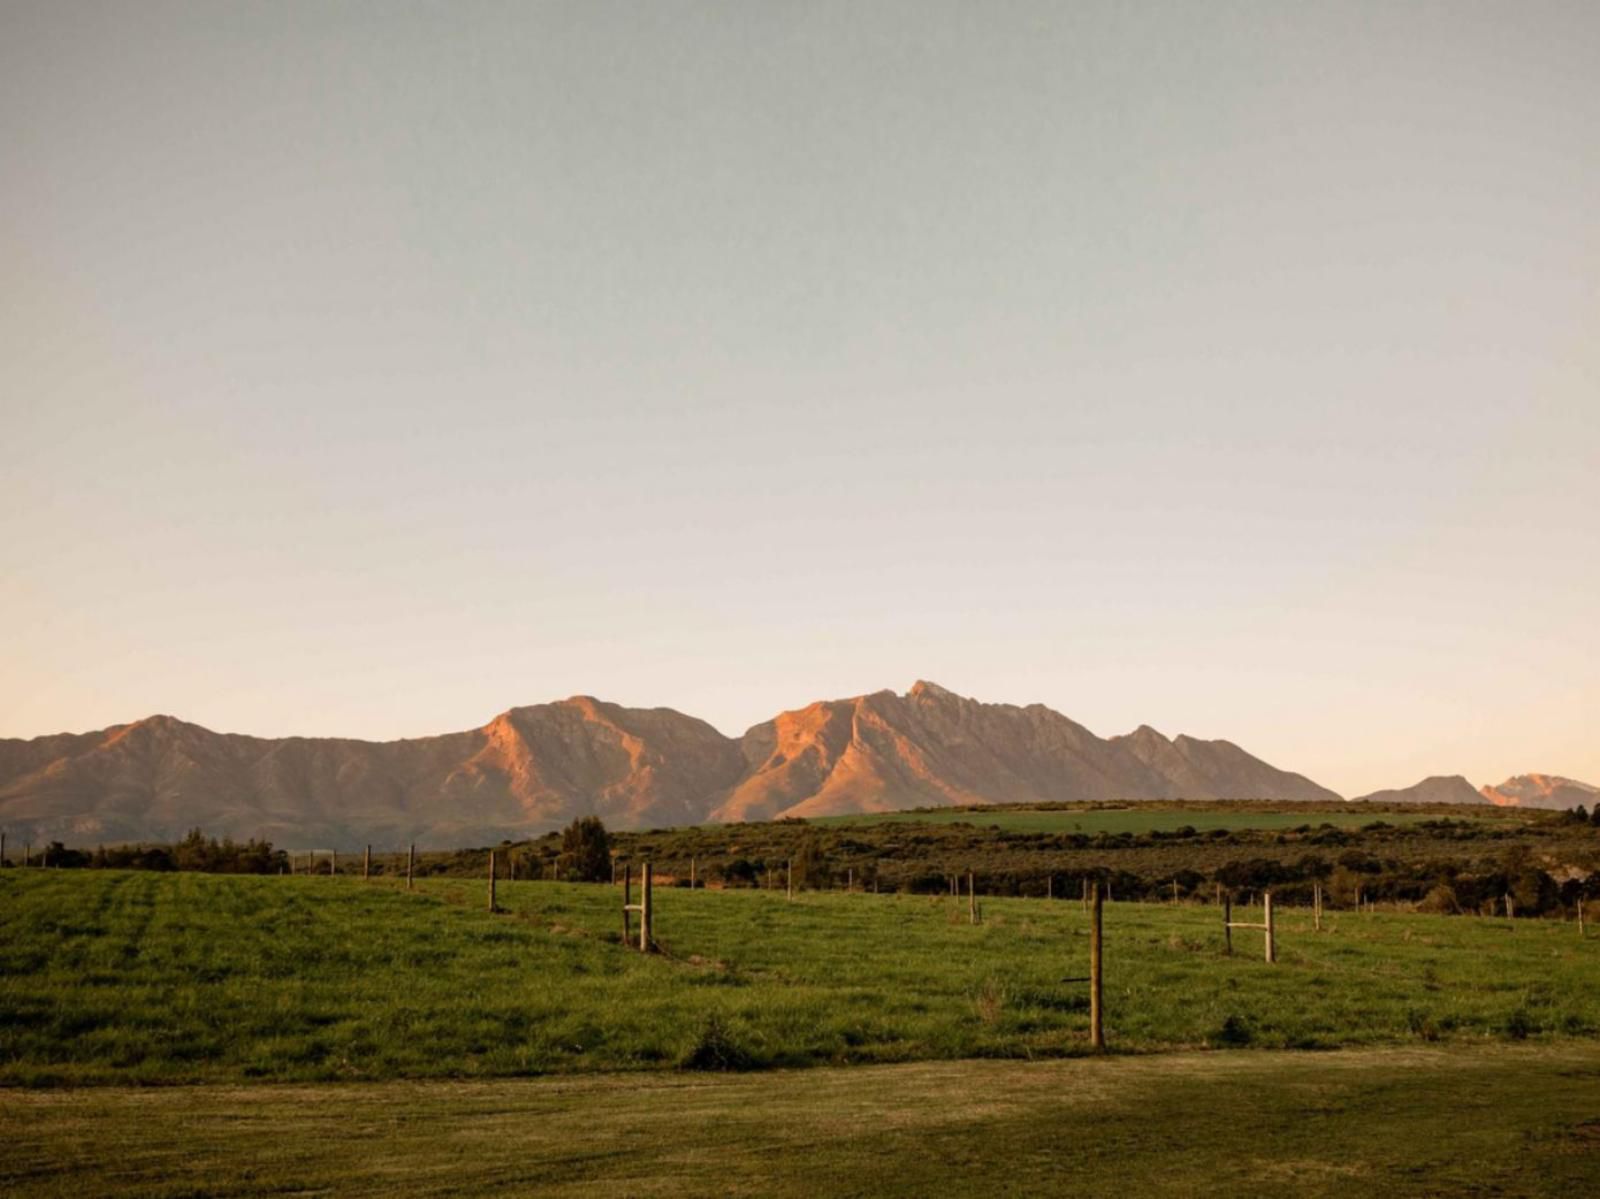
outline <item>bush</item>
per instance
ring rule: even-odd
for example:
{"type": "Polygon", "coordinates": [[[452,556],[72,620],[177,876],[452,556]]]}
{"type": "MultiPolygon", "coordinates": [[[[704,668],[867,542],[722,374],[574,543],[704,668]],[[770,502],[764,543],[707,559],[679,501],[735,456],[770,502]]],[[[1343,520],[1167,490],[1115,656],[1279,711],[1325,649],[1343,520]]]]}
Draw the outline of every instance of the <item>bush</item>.
{"type": "Polygon", "coordinates": [[[1518,1006],[1508,1017],[1503,1030],[1506,1036],[1514,1040],[1525,1040],[1530,1035],[1538,1031],[1538,1026],[1526,1009],[1518,1006]]]}
{"type": "Polygon", "coordinates": [[[1440,883],[1430,889],[1417,908],[1419,912],[1439,914],[1454,914],[1460,910],[1459,900],[1454,889],[1448,885],[1440,883]]]}
{"type": "Polygon", "coordinates": [[[718,1013],[711,1013],[707,1018],[698,1039],[679,1062],[682,1069],[700,1071],[733,1071],[750,1069],[754,1063],[752,1056],[734,1040],[727,1025],[718,1013]]]}
{"type": "Polygon", "coordinates": [[[563,833],[561,859],[563,877],[574,881],[605,882],[611,879],[610,839],[603,823],[597,816],[588,816],[574,820],[563,833]]]}
{"type": "Polygon", "coordinates": [[[1229,1014],[1213,1038],[1222,1045],[1241,1046],[1251,1043],[1253,1035],[1247,1023],[1240,1016],[1229,1014]]]}

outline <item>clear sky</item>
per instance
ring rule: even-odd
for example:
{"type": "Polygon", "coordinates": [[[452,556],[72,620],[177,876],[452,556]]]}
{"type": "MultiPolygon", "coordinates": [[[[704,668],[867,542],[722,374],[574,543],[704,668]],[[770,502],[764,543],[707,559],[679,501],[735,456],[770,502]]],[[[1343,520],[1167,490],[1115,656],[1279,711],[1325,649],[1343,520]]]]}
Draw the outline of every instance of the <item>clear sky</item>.
{"type": "Polygon", "coordinates": [[[164,711],[225,731],[397,737],[472,727],[507,707],[581,693],[692,712],[733,733],[788,706],[930,679],[980,699],[1047,703],[1106,735],[1139,725],[1229,740],[1348,794],[1458,771],[1479,784],[1531,769],[1600,780],[1600,4],[1574,3],[467,3],[2,3],[0,36],[0,736],[95,728],[164,711]]]}

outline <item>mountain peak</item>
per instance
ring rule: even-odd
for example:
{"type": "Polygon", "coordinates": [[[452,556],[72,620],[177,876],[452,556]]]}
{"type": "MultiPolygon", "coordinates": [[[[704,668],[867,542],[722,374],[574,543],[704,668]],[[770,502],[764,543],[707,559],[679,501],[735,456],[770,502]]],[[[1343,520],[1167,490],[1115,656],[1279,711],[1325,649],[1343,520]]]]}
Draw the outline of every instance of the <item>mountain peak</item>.
{"type": "Polygon", "coordinates": [[[1590,805],[1600,799],[1600,789],[1590,784],[1560,776],[1535,772],[1511,777],[1496,786],[1485,785],[1481,790],[1482,796],[1491,803],[1503,806],[1520,806],[1555,809],[1568,809],[1581,805],[1590,805]]]}

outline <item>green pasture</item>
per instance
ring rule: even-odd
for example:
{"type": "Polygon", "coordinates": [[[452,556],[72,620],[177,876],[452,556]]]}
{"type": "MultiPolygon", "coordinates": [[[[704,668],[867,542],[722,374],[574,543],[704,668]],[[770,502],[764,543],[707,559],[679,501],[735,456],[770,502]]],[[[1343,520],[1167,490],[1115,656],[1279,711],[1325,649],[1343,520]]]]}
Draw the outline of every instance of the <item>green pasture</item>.
{"type": "MultiPolygon", "coordinates": [[[[758,1068],[973,1058],[1053,1058],[1086,1052],[1086,988],[1063,980],[1086,973],[1087,920],[1076,900],[984,899],[984,924],[968,924],[963,903],[945,897],[820,893],[786,901],[781,892],[656,889],[658,955],[642,955],[618,945],[620,892],[607,886],[537,882],[500,883],[501,914],[489,915],[482,881],[429,879],[416,890],[360,879],[70,871],[8,871],[0,876],[0,1083],[21,1084],[464,1077],[671,1068],[693,1063],[758,1068]]],[[[1105,912],[1107,1033],[1113,1050],[1140,1052],[1200,1047],[1324,1048],[1357,1045],[1579,1039],[1600,1036],[1600,935],[1581,941],[1572,923],[1334,912],[1317,934],[1306,911],[1279,911],[1279,966],[1261,962],[1259,933],[1236,932],[1236,957],[1224,959],[1215,907],[1109,904],[1105,912]]]]}

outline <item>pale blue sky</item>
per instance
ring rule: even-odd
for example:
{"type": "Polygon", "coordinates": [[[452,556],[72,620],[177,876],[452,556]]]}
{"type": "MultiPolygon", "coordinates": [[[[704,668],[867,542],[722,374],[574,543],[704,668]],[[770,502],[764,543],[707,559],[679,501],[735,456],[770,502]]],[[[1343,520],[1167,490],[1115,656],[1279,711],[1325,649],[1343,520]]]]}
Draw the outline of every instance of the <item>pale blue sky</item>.
{"type": "Polygon", "coordinates": [[[1226,738],[1348,794],[1459,770],[1478,784],[1530,769],[1600,778],[1600,7],[1592,3],[1404,4],[115,4],[0,2],[0,737],[88,729],[164,710],[225,731],[396,737],[471,727],[506,707],[580,693],[692,712],[733,733],[787,705],[930,679],[982,699],[1048,703],[1106,735],[1138,725],[1226,738]]]}

